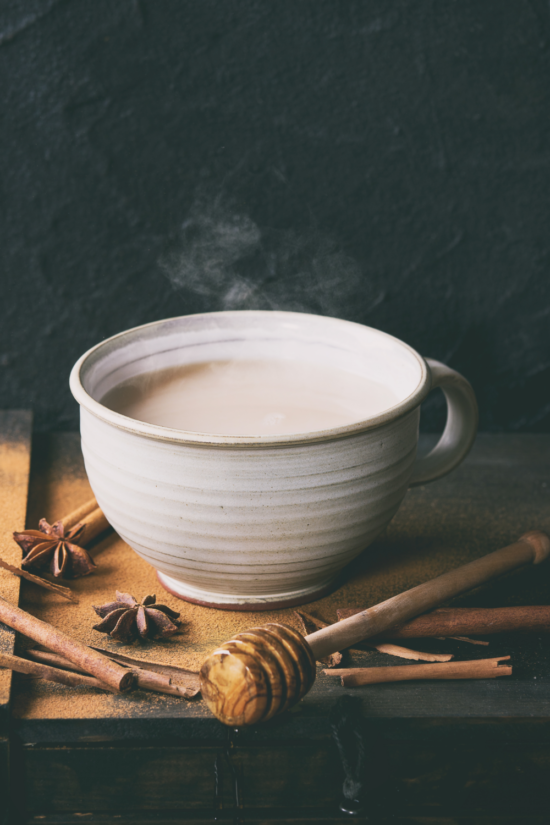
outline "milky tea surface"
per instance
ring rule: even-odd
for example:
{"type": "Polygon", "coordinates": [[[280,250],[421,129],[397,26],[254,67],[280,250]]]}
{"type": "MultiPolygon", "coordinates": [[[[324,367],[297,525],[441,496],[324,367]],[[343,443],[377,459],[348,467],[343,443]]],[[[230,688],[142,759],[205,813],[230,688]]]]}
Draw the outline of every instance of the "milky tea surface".
{"type": "Polygon", "coordinates": [[[102,404],[112,410],[134,419],[179,430],[220,435],[267,435],[300,433],[323,430],[348,425],[378,414],[398,403],[399,399],[391,390],[381,384],[336,368],[296,361],[278,360],[232,360],[206,362],[169,368],[140,375],[121,384],[110,391],[102,399],[102,404]]]}

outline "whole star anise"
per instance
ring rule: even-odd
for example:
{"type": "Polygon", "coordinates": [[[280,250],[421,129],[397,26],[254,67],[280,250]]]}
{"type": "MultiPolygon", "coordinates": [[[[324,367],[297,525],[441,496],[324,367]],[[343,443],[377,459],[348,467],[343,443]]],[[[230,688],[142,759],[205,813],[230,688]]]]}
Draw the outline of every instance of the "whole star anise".
{"type": "Polygon", "coordinates": [[[39,523],[39,530],[28,530],[21,532],[14,532],[13,537],[23,550],[22,568],[35,568],[42,571],[47,568],[56,577],[67,578],[77,578],[91,573],[97,567],[87,551],[76,543],[82,535],[86,525],[78,523],[65,534],[63,523],[59,521],[51,525],[43,518],[39,523]]]}
{"type": "Polygon", "coordinates": [[[138,637],[158,639],[168,637],[177,632],[179,614],[164,604],[156,604],[156,595],[145,596],[139,604],[132,595],[116,591],[116,601],[100,606],[93,606],[95,611],[103,620],[100,624],[94,625],[94,629],[107,634],[118,641],[129,642],[138,637]]]}

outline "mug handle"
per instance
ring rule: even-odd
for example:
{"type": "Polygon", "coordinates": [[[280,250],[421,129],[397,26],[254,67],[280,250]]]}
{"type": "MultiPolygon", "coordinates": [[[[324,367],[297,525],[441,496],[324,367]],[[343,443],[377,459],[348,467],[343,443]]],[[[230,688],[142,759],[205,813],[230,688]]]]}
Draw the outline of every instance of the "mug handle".
{"type": "Polygon", "coordinates": [[[446,398],[447,406],[447,421],[442,435],[435,447],[425,456],[417,459],[409,486],[411,487],[430,482],[445,475],[454,469],[465,457],[471,448],[476,437],[478,421],[478,407],[473,390],[469,382],[458,372],[433,359],[425,359],[432,377],[431,389],[441,388],[446,398]]]}

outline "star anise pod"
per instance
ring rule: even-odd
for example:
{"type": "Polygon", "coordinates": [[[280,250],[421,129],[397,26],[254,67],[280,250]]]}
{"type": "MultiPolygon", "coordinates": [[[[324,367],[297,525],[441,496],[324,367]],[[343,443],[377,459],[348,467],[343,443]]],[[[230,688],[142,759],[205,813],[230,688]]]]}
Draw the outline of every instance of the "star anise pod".
{"type": "Polygon", "coordinates": [[[42,571],[47,568],[56,577],[67,578],[77,578],[91,573],[97,567],[87,551],[76,543],[82,535],[86,525],[78,523],[65,534],[63,523],[59,521],[51,525],[43,518],[39,523],[39,530],[28,530],[21,532],[14,532],[13,537],[23,550],[22,568],[35,568],[42,571]]]}
{"type": "Polygon", "coordinates": [[[156,604],[156,595],[145,596],[140,604],[133,596],[116,591],[116,601],[100,606],[93,606],[95,611],[103,620],[100,624],[94,625],[94,629],[107,634],[118,641],[129,642],[138,637],[158,639],[168,637],[177,632],[180,614],[163,604],[156,604]]]}

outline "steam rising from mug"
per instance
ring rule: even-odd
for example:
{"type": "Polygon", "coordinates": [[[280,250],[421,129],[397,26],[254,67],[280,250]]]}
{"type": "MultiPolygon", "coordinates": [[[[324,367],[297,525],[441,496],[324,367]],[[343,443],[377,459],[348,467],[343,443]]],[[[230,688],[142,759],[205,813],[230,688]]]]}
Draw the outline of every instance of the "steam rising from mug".
{"type": "Polygon", "coordinates": [[[362,275],[358,263],[339,249],[332,240],[315,231],[300,235],[293,230],[262,229],[245,213],[236,209],[222,196],[210,199],[203,196],[196,201],[182,227],[175,249],[161,261],[161,266],[175,288],[184,289],[207,299],[208,310],[267,309],[309,312],[325,315],[347,316],[355,298],[360,296],[363,307],[366,298],[371,309],[382,300],[383,295],[373,296],[371,286],[362,275]]]}

